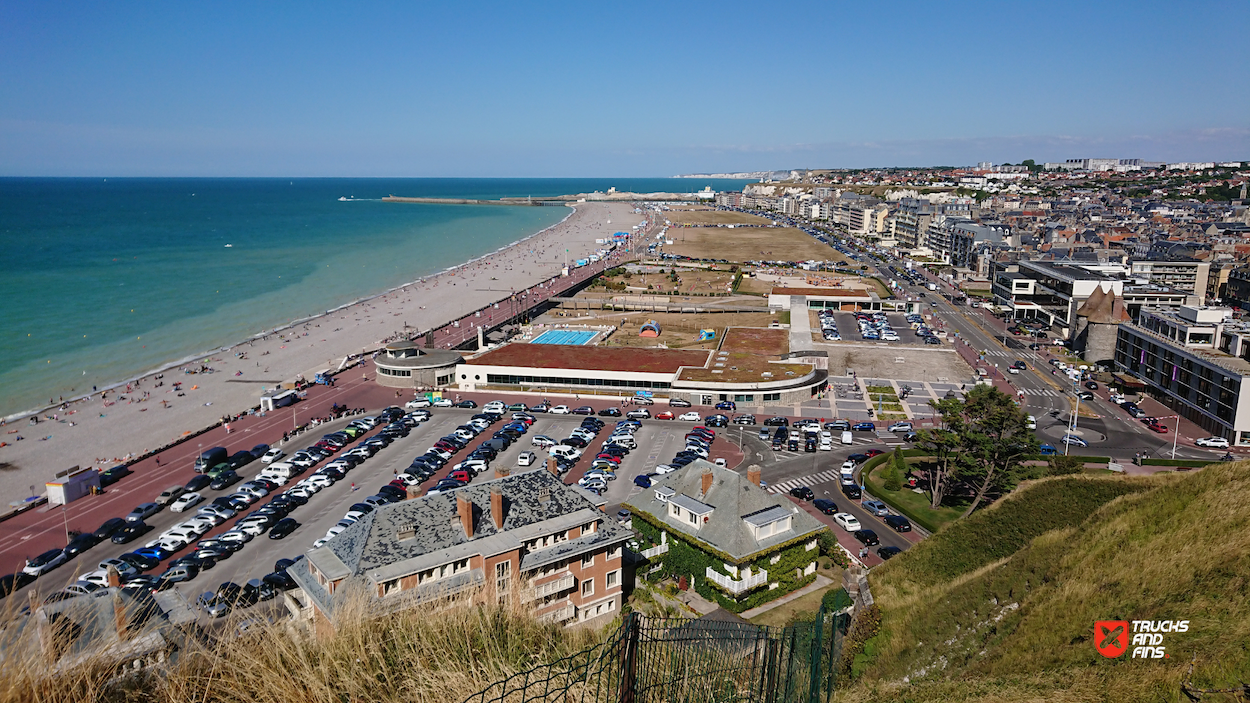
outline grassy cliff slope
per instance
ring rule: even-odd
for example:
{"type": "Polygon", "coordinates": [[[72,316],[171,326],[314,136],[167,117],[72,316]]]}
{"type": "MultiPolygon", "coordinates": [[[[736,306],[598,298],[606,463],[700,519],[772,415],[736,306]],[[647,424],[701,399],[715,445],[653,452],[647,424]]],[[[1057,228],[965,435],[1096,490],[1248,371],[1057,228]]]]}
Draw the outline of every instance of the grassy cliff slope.
{"type": "Polygon", "coordinates": [[[1194,661],[1193,686],[1224,689],[1250,680],[1250,464],[1215,465],[1193,474],[1133,478],[1073,477],[1044,481],[1021,490],[995,507],[949,528],[880,569],[871,579],[883,626],[856,668],[860,679],[840,695],[841,700],[994,701],[1183,700],[1179,685],[1194,661]],[[1168,659],[1103,658],[1093,647],[1093,623],[1098,620],[1190,620],[1189,632],[1165,637],[1168,659]]]}

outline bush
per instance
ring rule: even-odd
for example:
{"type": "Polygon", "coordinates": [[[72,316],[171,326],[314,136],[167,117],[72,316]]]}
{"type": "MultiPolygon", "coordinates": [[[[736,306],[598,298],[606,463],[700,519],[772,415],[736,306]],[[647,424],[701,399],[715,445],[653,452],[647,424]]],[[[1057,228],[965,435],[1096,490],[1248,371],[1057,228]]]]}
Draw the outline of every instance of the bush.
{"type": "Polygon", "coordinates": [[[896,492],[902,489],[902,483],[898,464],[892,461],[885,469],[883,473],[883,486],[887,491],[896,492]]]}
{"type": "Polygon", "coordinates": [[[1053,455],[1050,459],[1048,470],[1050,475],[1068,475],[1082,473],[1085,461],[1083,457],[1073,456],[1053,455]]]}
{"type": "Polygon", "coordinates": [[[843,588],[827,590],[822,599],[822,606],[828,612],[835,612],[853,604],[848,592],[843,588]]]}

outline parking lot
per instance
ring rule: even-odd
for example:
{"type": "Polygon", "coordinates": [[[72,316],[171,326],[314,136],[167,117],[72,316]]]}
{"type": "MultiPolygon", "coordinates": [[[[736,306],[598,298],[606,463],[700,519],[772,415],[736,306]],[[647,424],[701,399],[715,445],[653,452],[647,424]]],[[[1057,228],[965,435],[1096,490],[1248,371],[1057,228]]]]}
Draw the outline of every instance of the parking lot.
{"type": "MultiPolygon", "coordinates": [[[[834,311],[832,315],[837,327],[842,342],[853,342],[881,344],[887,344],[896,346],[917,345],[923,345],[923,339],[915,336],[914,332],[903,313],[887,313],[886,317],[890,326],[899,337],[899,341],[888,341],[883,339],[867,340],[861,335],[860,329],[854,314],[850,312],[834,311]]],[[[816,311],[812,311],[813,319],[811,323],[816,342],[825,342],[820,332],[820,323],[816,311]]]]}
{"type": "MultiPolygon", "coordinates": [[[[276,560],[301,556],[344,517],[350,506],[365,499],[408,468],[413,458],[425,452],[435,441],[468,421],[478,410],[433,407],[430,418],[353,468],[344,479],[310,496],[306,504],[296,508],[288,515],[301,525],[285,539],[270,539],[267,532],[252,539],[240,550],[192,579],[174,586],[192,604],[201,592],[214,590],[225,581],[241,584],[274,571],[276,560]]],[[[698,423],[646,419],[634,435],[638,447],[625,457],[603,496],[610,510],[641,489],[632,482],[637,475],[653,472],[656,466],[672,459],[685,445],[684,435],[698,423]]],[[[76,576],[94,571],[99,562],[137,549],[169,528],[195,515],[194,508],[178,514],[164,509],[145,520],[152,530],[129,544],[114,544],[108,539],[52,571],[31,586],[45,596],[76,580],[76,576]]],[[[582,416],[538,414],[529,432],[496,457],[489,470],[481,472],[473,482],[490,480],[499,466],[515,472],[545,467],[546,451],[530,445],[533,437],[542,434],[559,441],[581,424],[582,416]],[[538,458],[531,468],[518,466],[518,457],[531,450],[538,458]]],[[[574,484],[590,466],[598,448],[619,418],[601,417],[606,426],[563,479],[574,484]]],[[[423,493],[503,424],[498,421],[451,458],[444,469],[418,488],[423,493]]],[[[286,447],[288,453],[316,442],[321,435],[339,431],[358,417],[347,417],[322,425],[286,447]]],[[[718,434],[708,458],[726,457],[733,466],[740,456],[737,448],[718,434]]],[[[330,458],[299,474],[274,494],[288,490],[334,457],[330,458]]],[[[200,541],[216,536],[234,527],[236,517],[202,534],[200,541]]],[[[265,465],[255,461],[239,471],[246,481],[265,469],[265,465]]],[[[202,490],[206,502],[233,492],[235,486],[219,491],[208,489],[202,490]]],[[[176,553],[171,559],[191,554],[196,542],[176,553]]],[[[273,496],[262,497],[252,508],[263,506],[273,496]]],[[[164,563],[148,573],[159,575],[166,568],[164,563]]],[[[353,441],[353,445],[376,433],[372,432],[353,441]]]]}

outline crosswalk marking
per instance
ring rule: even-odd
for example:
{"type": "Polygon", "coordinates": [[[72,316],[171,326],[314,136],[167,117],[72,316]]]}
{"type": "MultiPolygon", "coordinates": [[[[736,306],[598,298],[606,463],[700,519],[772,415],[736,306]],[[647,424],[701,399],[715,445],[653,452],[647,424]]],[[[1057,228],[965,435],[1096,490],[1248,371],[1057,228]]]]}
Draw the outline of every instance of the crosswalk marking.
{"type": "Polygon", "coordinates": [[[795,479],[791,479],[775,484],[769,486],[768,491],[772,493],[787,493],[794,488],[801,486],[811,486],[823,483],[840,481],[840,471],[837,469],[831,469],[795,479]]]}
{"type": "Polygon", "coordinates": [[[1048,388],[1039,389],[1025,388],[1020,388],[1019,390],[1030,396],[1049,397],[1062,397],[1063,394],[1048,388]]]}

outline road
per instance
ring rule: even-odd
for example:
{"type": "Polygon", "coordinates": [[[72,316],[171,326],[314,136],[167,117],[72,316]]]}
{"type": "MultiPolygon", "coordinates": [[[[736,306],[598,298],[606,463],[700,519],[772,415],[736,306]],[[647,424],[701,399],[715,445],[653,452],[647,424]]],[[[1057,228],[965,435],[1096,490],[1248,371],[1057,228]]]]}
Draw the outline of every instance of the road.
{"type": "MultiPolygon", "coordinates": [[[[1060,440],[1071,424],[1075,390],[1063,375],[1049,373],[1053,367],[1046,360],[1051,357],[1045,350],[1035,351],[1005,331],[1005,325],[982,309],[952,304],[947,296],[963,293],[920,267],[913,268],[940,287],[937,293],[919,286],[903,283],[904,293],[920,300],[948,333],[968,342],[970,349],[984,353],[984,365],[995,368],[1000,376],[1018,391],[1024,391],[1023,408],[1037,419],[1039,441],[1064,449],[1060,440]],[[1017,374],[1007,374],[1008,367],[1016,360],[1024,361],[1029,368],[1017,374]],[[998,328],[998,335],[990,331],[998,328]]],[[[1088,447],[1069,446],[1069,454],[1091,456],[1111,456],[1128,464],[1137,452],[1146,452],[1159,457],[1171,455],[1173,434],[1161,435],[1150,431],[1107,398],[1106,388],[1100,388],[1093,401],[1082,401],[1082,414],[1091,409],[1098,417],[1079,416],[1076,424],[1077,434],[1089,443],[1088,447]]],[[[1175,451],[1178,458],[1217,460],[1224,452],[1210,452],[1180,443],[1175,451]]],[[[884,261],[865,256],[866,261],[883,277],[896,278],[884,267],[891,265],[901,268],[905,265],[898,260],[884,261]]]]}

